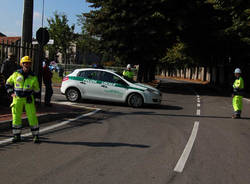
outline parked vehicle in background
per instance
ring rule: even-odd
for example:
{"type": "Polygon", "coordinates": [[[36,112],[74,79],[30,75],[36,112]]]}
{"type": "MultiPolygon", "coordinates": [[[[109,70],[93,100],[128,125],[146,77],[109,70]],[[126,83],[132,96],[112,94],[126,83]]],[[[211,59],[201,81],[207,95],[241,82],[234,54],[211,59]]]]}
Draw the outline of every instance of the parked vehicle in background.
{"type": "Polygon", "coordinates": [[[50,62],[50,63],[49,67],[51,71],[59,72],[57,71],[59,71],[59,67],[57,63],[54,61],[50,62]]]}
{"type": "Polygon", "coordinates": [[[113,71],[102,69],[88,68],[86,69],[76,69],[70,74],[64,77],[61,87],[61,93],[65,95],[68,100],[72,102],[75,102],[81,99],[89,99],[106,101],[115,102],[121,102],[126,103],[130,106],[135,107],[140,107],[144,104],[160,104],[161,102],[162,96],[159,90],[151,86],[139,83],[132,80],[129,81],[120,75],[113,71]]]}

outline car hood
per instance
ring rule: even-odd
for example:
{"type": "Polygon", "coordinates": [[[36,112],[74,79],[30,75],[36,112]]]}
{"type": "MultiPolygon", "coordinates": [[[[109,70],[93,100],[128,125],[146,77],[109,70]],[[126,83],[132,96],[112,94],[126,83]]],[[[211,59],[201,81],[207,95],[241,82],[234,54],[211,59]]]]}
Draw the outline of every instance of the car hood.
{"type": "Polygon", "coordinates": [[[149,88],[150,89],[157,91],[159,91],[159,90],[149,85],[141,83],[133,83],[132,85],[135,87],[145,90],[149,88]]]}

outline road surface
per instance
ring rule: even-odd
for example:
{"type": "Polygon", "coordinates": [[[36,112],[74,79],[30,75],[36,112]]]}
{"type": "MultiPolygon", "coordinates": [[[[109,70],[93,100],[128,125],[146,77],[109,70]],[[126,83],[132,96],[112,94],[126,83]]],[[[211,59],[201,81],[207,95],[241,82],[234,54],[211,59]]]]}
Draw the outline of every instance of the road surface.
{"type": "MultiPolygon", "coordinates": [[[[232,119],[231,97],[221,96],[206,89],[200,85],[167,79],[163,79],[161,89],[163,96],[162,106],[148,106],[141,108],[131,108],[121,104],[87,101],[82,101],[76,105],[102,109],[93,115],[84,117],[74,121],[70,121],[57,128],[41,133],[42,144],[34,145],[28,137],[21,143],[16,144],[0,145],[0,163],[1,183],[33,183],[42,184],[47,183],[60,184],[64,183],[109,184],[228,184],[245,184],[250,183],[250,106],[249,101],[244,100],[243,118],[238,120],[232,119]]],[[[59,90],[55,90],[53,100],[65,103],[65,97],[60,95],[59,90]]],[[[0,139],[3,140],[11,136],[11,132],[0,132],[0,139]]],[[[57,124],[63,121],[53,121],[42,126],[41,129],[57,124]]]]}

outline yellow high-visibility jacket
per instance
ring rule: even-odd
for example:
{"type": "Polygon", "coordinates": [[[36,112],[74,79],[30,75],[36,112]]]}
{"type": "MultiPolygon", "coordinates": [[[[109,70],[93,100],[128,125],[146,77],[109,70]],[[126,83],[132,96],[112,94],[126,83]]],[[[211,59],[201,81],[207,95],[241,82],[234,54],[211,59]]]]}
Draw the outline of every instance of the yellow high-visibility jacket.
{"type": "Polygon", "coordinates": [[[8,93],[10,94],[14,93],[19,97],[26,97],[32,95],[33,93],[37,93],[41,90],[40,89],[37,77],[31,72],[27,73],[29,74],[24,74],[23,70],[21,69],[15,72],[7,79],[6,84],[6,88],[8,93]]]}

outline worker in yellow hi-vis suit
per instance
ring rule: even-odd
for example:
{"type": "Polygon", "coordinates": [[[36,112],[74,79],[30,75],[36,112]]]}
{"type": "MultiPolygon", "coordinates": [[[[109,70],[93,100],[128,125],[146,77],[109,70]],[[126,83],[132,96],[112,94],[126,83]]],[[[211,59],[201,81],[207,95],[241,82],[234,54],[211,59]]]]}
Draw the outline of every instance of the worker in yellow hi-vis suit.
{"type": "Polygon", "coordinates": [[[133,79],[134,75],[134,73],[131,69],[131,65],[129,63],[127,66],[127,69],[123,71],[123,76],[127,79],[133,79]]]}
{"type": "Polygon", "coordinates": [[[13,136],[12,142],[21,142],[21,133],[22,123],[21,116],[23,111],[23,107],[25,107],[26,112],[31,130],[33,137],[34,143],[40,143],[38,135],[39,131],[38,119],[36,115],[36,111],[33,93],[39,93],[40,89],[37,77],[32,73],[31,68],[32,61],[29,56],[25,56],[20,60],[21,69],[16,71],[7,79],[6,84],[6,88],[8,93],[12,96],[13,100],[11,105],[13,121],[12,120],[13,136]]]}
{"type": "Polygon", "coordinates": [[[244,87],[244,82],[242,77],[241,76],[241,70],[238,68],[236,68],[234,73],[235,73],[236,80],[234,81],[233,88],[233,98],[232,102],[234,110],[234,114],[233,114],[232,118],[241,118],[242,106],[242,102],[244,87]]]}

